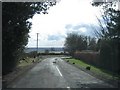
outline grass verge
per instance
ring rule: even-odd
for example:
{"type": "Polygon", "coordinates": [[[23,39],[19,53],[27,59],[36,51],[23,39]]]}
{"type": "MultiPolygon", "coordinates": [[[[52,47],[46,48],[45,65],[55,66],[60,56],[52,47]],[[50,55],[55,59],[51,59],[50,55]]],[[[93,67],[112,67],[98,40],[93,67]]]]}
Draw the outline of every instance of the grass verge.
{"type": "Polygon", "coordinates": [[[22,61],[21,59],[17,66],[14,70],[15,71],[13,71],[10,73],[4,76],[3,75],[2,82],[3,83],[2,86],[4,88],[5,88],[13,81],[20,76],[25,72],[32,68],[34,65],[43,60],[42,58],[40,59],[41,58],[37,59],[39,58],[33,58],[27,57],[29,58],[24,58],[22,61]]]}
{"type": "Polygon", "coordinates": [[[42,60],[43,59],[33,58],[25,58],[24,60],[20,60],[19,65],[18,63],[18,67],[21,67],[28,66],[34,63],[34,62],[38,62],[42,60]]]}
{"type": "Polygon", "coordinates": [[[99,75],[107,77],[107,79],[116,79],[116,80],[120,78],[116,76],[113,77],[113,74],[107,71],[96,67],[92,65],[90,65],[78,59],[71,58],[67,58],[63,60],[68,61],[68,59],[70,64],[76,63],[74,65],[78,66],[79,67],[84,69],[88,66],[92,67],[91,68],[90,71],[94,73],[96,73],[94,74],[101,76],[99,75]]]}

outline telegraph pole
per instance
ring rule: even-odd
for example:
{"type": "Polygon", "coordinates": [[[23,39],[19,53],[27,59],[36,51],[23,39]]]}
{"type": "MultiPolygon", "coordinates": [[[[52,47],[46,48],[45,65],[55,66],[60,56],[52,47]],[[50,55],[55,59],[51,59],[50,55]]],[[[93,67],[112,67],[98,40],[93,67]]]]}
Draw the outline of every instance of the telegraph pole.
{"type": "Polygon", "coordinates": [[[40,33],[37,33],[37,54],[38,52],[38,34],[40,33]]]}

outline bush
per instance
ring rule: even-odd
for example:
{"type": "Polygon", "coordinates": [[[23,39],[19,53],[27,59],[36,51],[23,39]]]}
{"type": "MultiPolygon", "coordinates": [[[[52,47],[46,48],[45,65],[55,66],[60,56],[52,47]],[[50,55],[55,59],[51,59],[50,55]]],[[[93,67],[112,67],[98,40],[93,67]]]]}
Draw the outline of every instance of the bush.
{"type": "Polygon", "coordinates": [[[118,72],[120,68],[119,63],[120,65],[120,60],[118,58],[118,43],[114,40],[104,40],[101,45],[100,58],[100,62],[102,67],[110,71],[114,72],[118,72]]]}
{"type": "Polygon", "coordinates": [[[34,58],[37,57],[37,51],[33,51],[29,53],[28,52],[28,57],[34,58]]]}
{"type": "Polygon", "coordinates": [[[99,52],[77,52],[74,54],[74,58],[79,59],[89,64],[95,65],[96,66],[100,66],[99,63],[100,65],[99,60],[99,52]]]}

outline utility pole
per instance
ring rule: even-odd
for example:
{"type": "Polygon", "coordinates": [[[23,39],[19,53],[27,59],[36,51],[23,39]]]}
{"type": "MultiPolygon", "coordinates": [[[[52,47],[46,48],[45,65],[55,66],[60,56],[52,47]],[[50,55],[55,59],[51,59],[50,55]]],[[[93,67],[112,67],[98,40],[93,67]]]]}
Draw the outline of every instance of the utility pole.
{"type": "Polygon", "coordinates": [[[37,33],[37,54],[38,52],[38,34],[40,33],[37,33]]]}

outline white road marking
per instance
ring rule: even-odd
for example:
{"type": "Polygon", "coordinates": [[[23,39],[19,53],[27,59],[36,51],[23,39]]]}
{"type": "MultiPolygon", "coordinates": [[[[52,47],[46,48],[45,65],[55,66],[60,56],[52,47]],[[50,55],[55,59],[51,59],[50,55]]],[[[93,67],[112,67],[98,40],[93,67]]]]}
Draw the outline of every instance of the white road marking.
{"type": "Polygon", "coordinates": [[[58,71],[60,75],[61,77],[62,75],[62,74],[56,65],[56,68],[58,71]]]}
{"type": "Polygon", "coordinates": [[[71,87],[67,86],[68,90],[70,90],[70,88],[71,87]]]}

